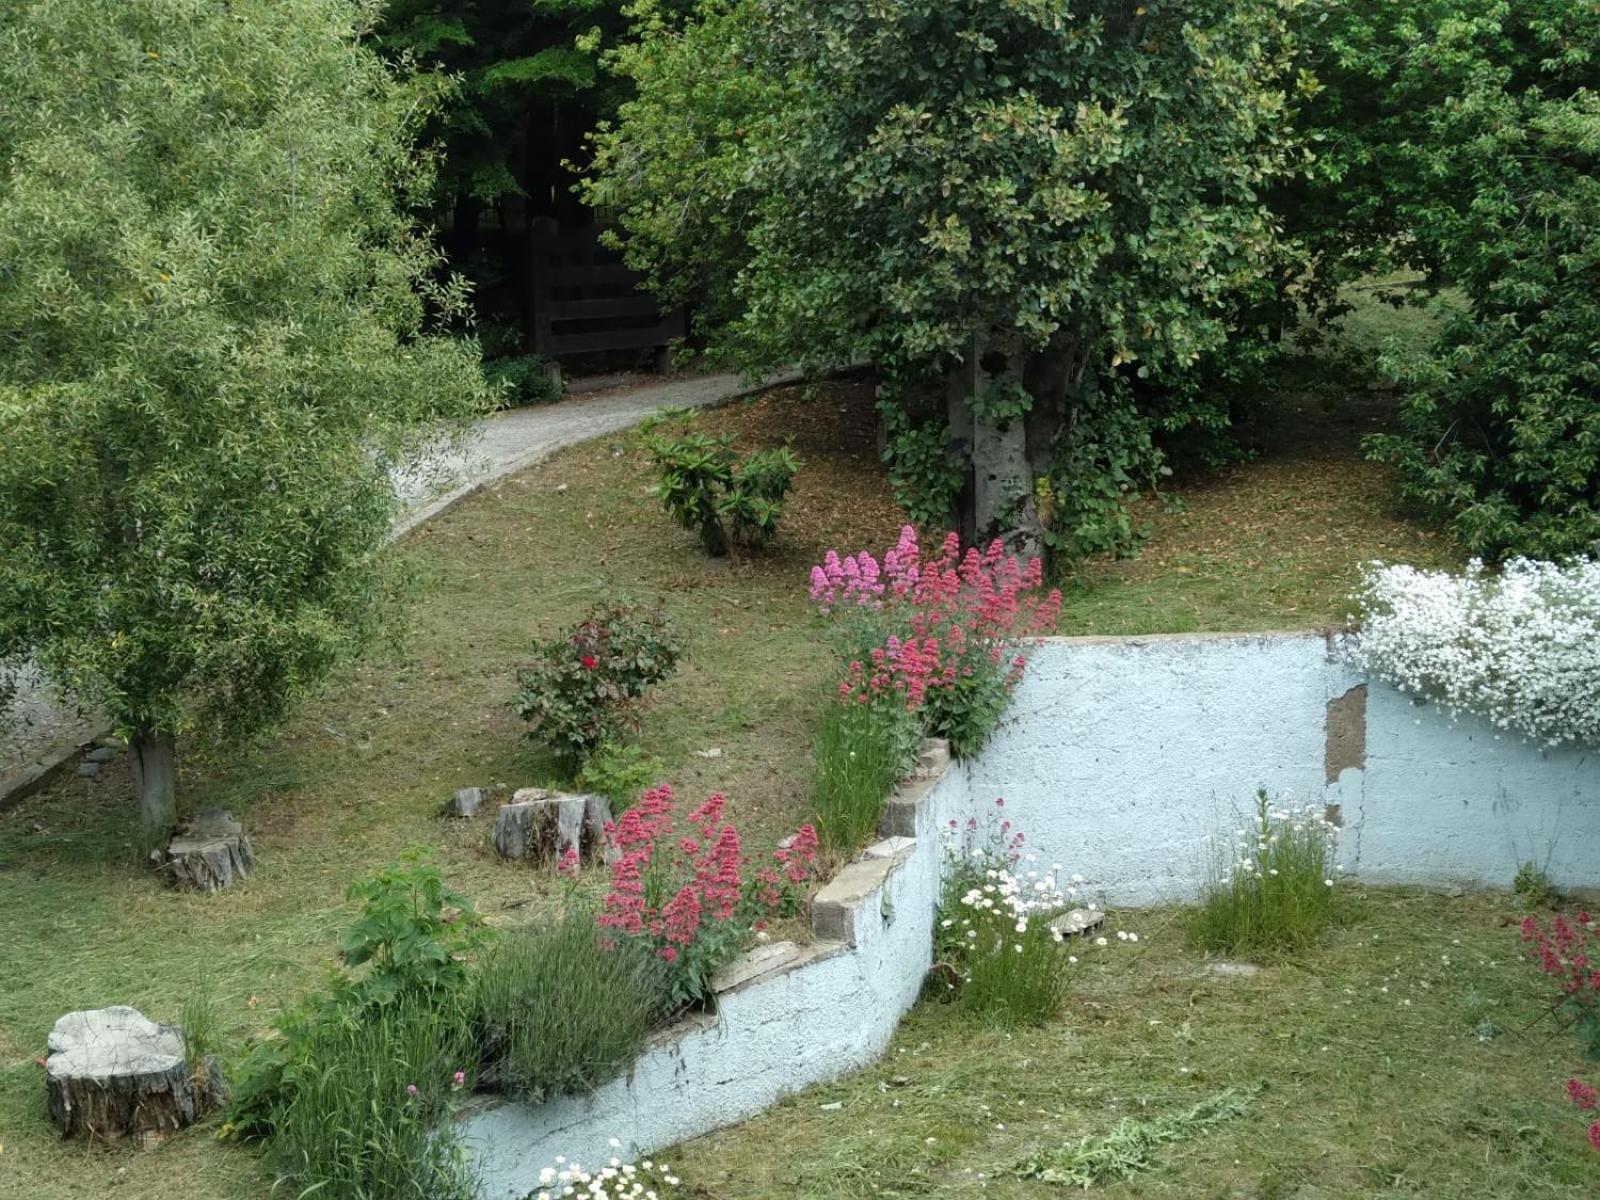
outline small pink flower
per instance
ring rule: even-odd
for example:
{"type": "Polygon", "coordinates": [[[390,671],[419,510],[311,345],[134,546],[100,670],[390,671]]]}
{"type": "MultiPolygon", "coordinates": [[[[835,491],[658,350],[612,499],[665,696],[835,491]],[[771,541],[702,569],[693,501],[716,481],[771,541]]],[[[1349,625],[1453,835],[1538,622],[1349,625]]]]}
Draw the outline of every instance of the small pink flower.
{"type": "Polygon", "coordinates": [[[593,670],[597,668],[598,662],[595,656],[591,655],[584,655],[581,660],[582,667],[587,670],[593,670]]]}
{"type": "Polygon", "coordinates": [[[406,1092],[409,1097],[416,1097],[418,1094],[418,1087],[413,1083],[406,1086],[406,1092]]]}
{"type": "Polygon", "coordinates": [[[1566,1091],[1569,1097],[1580,1109],[1587,1110],[1594,1109],[1600,1100],[1600,1095],[1595,1088],[1576,1078],[1569,1078],[1565,1086],[1566,1091]]]}
{"type": "Polygon", "coordinates": [[[465,1071],[459,1070],[452,1075],[452,1085],[456,1088],[460,1088],[464,1086],[466,1081],[465,1071]]]}
{"type": "Polygon", "coordinates": [[[1590,1125],[1587,1136],[1592,1147],[1600,1152],[1600,1121],[1596,1121],[1590,1125]]]}

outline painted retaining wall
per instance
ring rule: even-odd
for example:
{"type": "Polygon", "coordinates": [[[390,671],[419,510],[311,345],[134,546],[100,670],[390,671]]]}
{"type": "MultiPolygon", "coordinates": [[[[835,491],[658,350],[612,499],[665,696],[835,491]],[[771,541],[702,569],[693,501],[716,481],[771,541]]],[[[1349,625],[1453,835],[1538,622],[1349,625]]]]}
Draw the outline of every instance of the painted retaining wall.
{"type": "Polygon", "coordinates": [[[542,1169],[560,1156],[591,1166],[603,1165],[614,1153],[608,1139],[617,1138],[628,1156],[644,1155],[756,1114],[784,1096],[872,1062],[884,1051],[901,1016],[913,1005],[929,967],[942,852],[939,829],[968,811],[964,774],[941,747],[932,752],[922,773],[891,796],[882,828],[887,836],[841,872],[813,901],[814,942],[803,947],[785,941],[757,947],[718,977],[718,1013],[679,1023],[654,1041],[629,1074],[582,1098],[565,1098],[537,1106],[506,1102],[463,1118],[465,1145],[485,1200],[527,1196],[542,1169]]]}
{"type": "Polygon", "coordinates": [[[1352,670],[1343,659],[1341,634],[1299,633],[1048,639],[1035,650],[1004,724],[970,771],[975,800],[1004,796],[1008,812],[1043,858],[1085,875],[1106,905],[1133,906],[1193,897],[1205,875],[1210,835],[1236,828],[1259,787],[1320,807],[1342,825],[1341,860],[1348,873],[1374,882],[1507,887],[1520,861],[1538,862],[1558,886],[1600,888],[1600,756],[1584,749],[1543,749],[1473,718],[1450,718],[1352,670]]]}
{"type": "Polygon", "coordinates": [[[1347,667],[1338,635],[1295,633],[1046,640],[1036,650],[1003,725],[979,759],[954,767],[942,747],[930,750],[918,777],[889,797],[877,843],[815,896],[812,944],[775,943],[758,947],[717,978],[718,1013],[680,1023],[654,1040],[630,1073],[591,1094],[535,1106],[504,1102],[464,1116],[462,1133],[485,1200],[520,1200],[558,1156],[596,1166],[611,1158],[613,1137],[628,1157],[643,1156],[754,1115],[788,1094],[863,1066],[881,1055],[929,969],[943,849],[941,830],[1005,797],[1007,813],[1042,860],[1085,875],[1104,906],[1129,907],[1192,897],[1205,876],[1210,837],[1237,828],[1258,787],[1321,807],[1339,824],[1346,873],[1377,882],[1506,886],[1520,861],[1535,860],[1563,887],[1600,887],[1600,761],[1584,750],[1545,751],[1470,719],[1452,721],[1347,667]]]}

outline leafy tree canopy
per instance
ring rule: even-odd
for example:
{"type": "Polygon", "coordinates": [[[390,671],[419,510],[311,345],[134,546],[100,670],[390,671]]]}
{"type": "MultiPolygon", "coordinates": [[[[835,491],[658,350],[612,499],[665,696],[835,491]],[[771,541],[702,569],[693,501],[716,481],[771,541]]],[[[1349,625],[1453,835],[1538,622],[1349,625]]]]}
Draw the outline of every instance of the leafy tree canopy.
{"type": "Polygon", "coordinates": [[[36,658],[59,684],[109,713],[136,744],[136,774],[153,824],[171,818],[171,737],[193,727],[248,731],[271,719],[378,630],[391,577],[379,554],[396,508],[390,470],[409,460],[434,420],[474,412],[485,393],[472,344],[427,335],[428,320],[460,309],[460,289],[437,281],[437,258],[403,206],[430,185],[433,162],[413,152],[411,137],[438,89],[391,73],[363,41],[374,9],[333,0],[152,0],[132,6],[103,0],[29,0],[11,5],[0,39],[0,384],[0,659],[36,658]]]}

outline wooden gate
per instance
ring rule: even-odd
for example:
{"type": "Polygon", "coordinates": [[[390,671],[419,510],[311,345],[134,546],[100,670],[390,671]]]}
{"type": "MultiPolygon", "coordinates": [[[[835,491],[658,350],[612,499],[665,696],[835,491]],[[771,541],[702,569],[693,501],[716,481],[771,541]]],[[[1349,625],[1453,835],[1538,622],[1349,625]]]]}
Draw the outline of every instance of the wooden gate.
{"type": "Polygon", "coordinates": [[[623,264],[619,253],[600,244],[595,230],[563,230],[532,233],[532,339],[534,352],[554,358],[578,353],[660,347],[685,334],[686,322],[682,307],[664,313],[654,298],[639,288],[640,277],[623,264]]]}

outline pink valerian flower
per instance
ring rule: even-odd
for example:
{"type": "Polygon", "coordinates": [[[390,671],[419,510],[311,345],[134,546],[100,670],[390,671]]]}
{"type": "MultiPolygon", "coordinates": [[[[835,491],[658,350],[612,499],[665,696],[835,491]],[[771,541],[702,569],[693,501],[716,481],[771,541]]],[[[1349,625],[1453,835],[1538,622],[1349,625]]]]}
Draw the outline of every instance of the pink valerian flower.
{"type": "MultiPolygon", "coordinates": [[[[890,697],[911,710],[975,677],[994,680],[1007,692],[1015,687],[1025,668],[1025,653],[1016,646],[1053,628],[1062,601],[1058,590],[1043,592],[1043,563],[1009,554],[998,539],[983,550],[970,548],[963,552],[956,534],[947,535],[935,556],[924,561],[914,530],[906,526],[895,548],[886,554],[881,568],[866,552],[844,558],[832,550],[812,572],[811,597],[825,613],[869,605],[892,631],[866,658],[854,654],[838,690],[844,702],[872,704],[890,697]]],[[[860,621],[850,620],[845,626],[860,635],[860,621]]]]}
{"type": "Polygon", "coordinates": [[[580,869],[581,863],[579,852],[575,848],[569,847],[561,856],[557,864],[557,873],[564,875],[576,875],[580,869]]]}
{"type": "Polygon", "coordinates": [[[466,1076],[465,1072],[461,1070],[457,1070],[452,1077],[452,1087],[458,1089],[464,1086],[466,1082],[466,1076]]]}
{"type": "Polygon", "coordinates": [[[1587,1137],[1591,1147],[1600,1152],[1600,1121],[1596,1121],[1589,1126],[1587,1133],[1587,1137]]]}
{"type": "Polygon", "coordinates": [[[614,851],[610,884],[597,918],[604,948],[624,939],[641,943],[674,968],[674,996],[689,1003],[708,995],[712,973],[735,954],[769,914],[785,909],[791,898],[785,888],[807,877],[817,854],[815,829],[802,829],[768,867],[750,870],[735,826],[725,820],[726,799],[716,793],[683,818],[694,833],[677,834],[677,803],[669,786],[652,788],[607,831],[609,845],[614,851]]]}
{"type": "Polygon", "coordinates": [[[407,1085],[405,1090],[408,1097],[415,1098],[418,1094],[418,1088],[413,1082],[407,1085]]]}
{"type": "Polygon", "coordinates": [[[1569,1078],[1564,1086],[1568,1096],[1579,1109],[1586,1110],[1594,1109],[1600,1101],[1600,1095],[1594,1087],[1576,1078],[1569,1078]]]}

